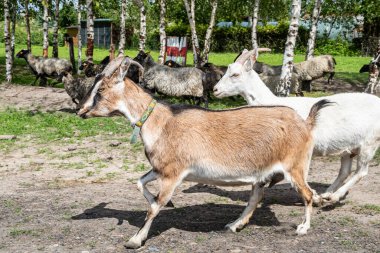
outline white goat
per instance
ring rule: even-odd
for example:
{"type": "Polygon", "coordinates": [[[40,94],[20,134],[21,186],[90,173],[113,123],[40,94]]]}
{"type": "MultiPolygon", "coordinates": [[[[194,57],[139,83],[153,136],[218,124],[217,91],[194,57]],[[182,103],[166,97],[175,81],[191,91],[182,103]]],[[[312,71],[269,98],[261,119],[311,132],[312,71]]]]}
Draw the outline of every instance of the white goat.
{"type": "Polygon", "coordinates": [[[325,202],[337,202],[345,196],[349,189],[368,173],[368,164],[373,157],[380,143],[380,99],[372,95],[361,93],[353,93],[339,94],[326,97],[315,98],[301,97],[288,97],[284,98],[275,96],[262,81],[259,76],[252,68],[252,64],[256,61],[257,51],[245,51],[235,63],[230,64],[226,73],[214,89],[214,95],[220,98],[228,96],[232,96],[240,94],[246,100],[249,105],[278,105],[289,106],[298,112],[302,118],[306,119],[311,107],[317,102],[323,99],[327,99],[336,104],[321,111],[318,123],[313,133],[315,145],[314,150],[314,155],[341,155],[341,167],[338,177],[322,196],[325,202]],[[352,162],[354,156],[358,157],[357,169],[352,177],[345,183],[351,172],[352,162]]]}
{"type": "Polygon", "coordinates": [[[156,101],[138,85],[127,79],[123,80],[129,70],[124,67],[130,65],[128,58],[120,57],[109,64],[88,94],[78,113],[83,118],[115,115],[120,114],[128,118],[135,127],[133,136],[141,129],[141,135],[145,148],[145,153],[153,169],[139,179],[138,186],[150,205],[144,225],[127,243],[127,247],[138,248],[147,237],[153,219],[170,200],[176,187],[184,180],[210,184],[235,186],[240,185],[252,185],[252,191],[248,205],[240,217],[234,222],[226,226],[233,232],[247,224],[263,194],[263,187],[273,174],[283,173],[302,196],[306,205],[304,222],[297,227],[297,234],[305,234],[310,226],[310,218],[313,202],[322,200],[310,188],[305,181],[313,147],[312,133],[318,111],[330,102],[323,100],[311,108],[309,116],[305,122],[292,108],[267,106],[261,107],[245,107],[229,110],[213,111],[195,107],[164,104],[156,101]],[[146,184],[157,179],[162,185],[157,197],[147,190],[146,184]]]}

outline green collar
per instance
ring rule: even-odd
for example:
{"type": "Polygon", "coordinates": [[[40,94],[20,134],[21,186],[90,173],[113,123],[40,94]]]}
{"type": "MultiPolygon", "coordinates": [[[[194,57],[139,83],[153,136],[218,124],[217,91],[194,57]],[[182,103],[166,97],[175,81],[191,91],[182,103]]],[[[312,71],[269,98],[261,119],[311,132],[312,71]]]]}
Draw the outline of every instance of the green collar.
{"type": "Polygon", "coordinates": [[[137,142],[137,138],[140,132],[142,126],[148,118],[152,112],[157,103],[158,102],[154,99],[153,99],[148,106],[148,107],[143,114],[139,121],[132,125],[133,127],[133,133],[131,137],[130,143],[134,144],[135,143],[137,142]]]}

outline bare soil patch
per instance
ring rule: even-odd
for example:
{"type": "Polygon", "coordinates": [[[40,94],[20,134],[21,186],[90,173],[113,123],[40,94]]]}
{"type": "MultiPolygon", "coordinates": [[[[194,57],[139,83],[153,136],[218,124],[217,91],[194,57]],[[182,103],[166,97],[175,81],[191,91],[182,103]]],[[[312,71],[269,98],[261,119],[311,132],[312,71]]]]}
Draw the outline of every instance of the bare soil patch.
{"type": "MultiPolygon", "coordinates": [[[[0,252],[135,252],[124,248],[125,241],[135,233],[142,224],[146,213],[147,203],[136,187],[136,180],[150,168],[141,147],[132,146],[124,140],[129,137],[122,133],[115,135],[104,134],[72,143],[59,142],[39,143],[25,136],[18,136],[14,146],[0,154],[0,252]]],[[[295,236],[295,227],[302,221],[303,205],[299,196],[286,182],[266,190],[264,199],[247,226],[236,234],[224,233],[224,225],[237,218],[245,207],[249,191],[249,187],[216,187],[185,183],[178,188],[173,198],[174,208],[165,208],[154,221],[148,241],[138,252],[346,252],[380,252],[380,184],[380,165],[373,162],[369,170],[369,175],[352,188],[346,199],[337,205],[313,209],[312,227],[306,236],[295,236]]],[[[63,89],[1,85],[0,90],[0,110],[10,107],[31,110],[53,111],[58,110],[67,111],[75,107],[63,89]]],[[[339,159],[334,157],[313,159],[309,179],[312,187],[321,193],[335,179],[339,168],[339,159]]],[[[154,182],[150,187],[156,189],[154,182]]]]}

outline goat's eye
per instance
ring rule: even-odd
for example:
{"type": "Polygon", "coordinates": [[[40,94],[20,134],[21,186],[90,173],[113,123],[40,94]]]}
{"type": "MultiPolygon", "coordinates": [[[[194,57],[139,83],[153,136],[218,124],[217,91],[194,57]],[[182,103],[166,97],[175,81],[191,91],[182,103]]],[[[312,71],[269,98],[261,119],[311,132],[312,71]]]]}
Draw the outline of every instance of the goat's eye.
{"type": "Polygon", "coordinates": [[[103,88],[99,88],[98,91],[98,93],[102,93],[105,89],[103,88]]]}
{"type": "Polygon", "coordinates": [[[239,76],[239,73],[235,73],[230,76],[234,78],[235,78],[239,76]]]}

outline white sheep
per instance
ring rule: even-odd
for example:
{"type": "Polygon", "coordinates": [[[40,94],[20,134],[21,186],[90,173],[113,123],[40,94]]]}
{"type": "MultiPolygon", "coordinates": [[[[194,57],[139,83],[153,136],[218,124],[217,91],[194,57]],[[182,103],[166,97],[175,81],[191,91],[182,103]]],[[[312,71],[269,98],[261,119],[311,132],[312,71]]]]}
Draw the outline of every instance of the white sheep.
{"type": "Polygon", "coordinates": [[[317,98],[303,97],[288,97],[284,98],[275,96],[262,81],[259,76],[251,67],[256,60],[256,55],[255,51],[246,52],[234,63],[230,64],[228,70],[224,76],[214,88],[214,95],[219,98],[228,96],[232,96],[240,94],[247,101],[249,105],[279,105],[288,106],[294,109],[305,119],[312,105],[318,101],[326,99],[336,104],[321,111],[317,126],[314,131],[315,144],[314,155],[341,155],[341,166],[339,174],[335,181],[326,191],[322,196],[326,202],[336,202],[343,198],[351,187],[368,173],[368,164],[373,157],[380,143],[380,99],[372,95],[361,93],[349,93],[317,98]],[[346,181],[351,172],[352,162],[355,156],[358,158],[357,169],[352,177],[346,181]]]}

